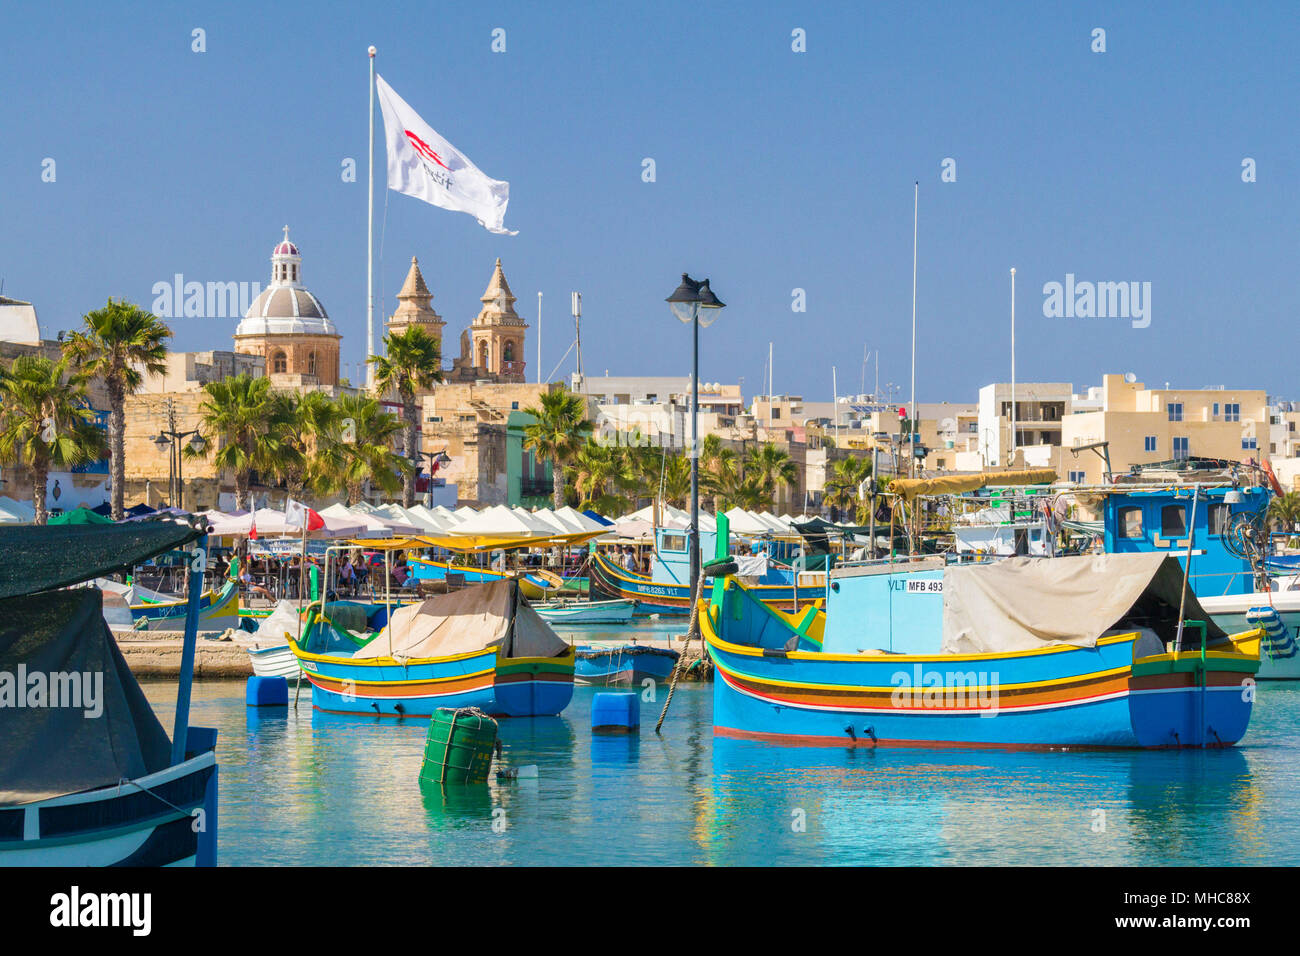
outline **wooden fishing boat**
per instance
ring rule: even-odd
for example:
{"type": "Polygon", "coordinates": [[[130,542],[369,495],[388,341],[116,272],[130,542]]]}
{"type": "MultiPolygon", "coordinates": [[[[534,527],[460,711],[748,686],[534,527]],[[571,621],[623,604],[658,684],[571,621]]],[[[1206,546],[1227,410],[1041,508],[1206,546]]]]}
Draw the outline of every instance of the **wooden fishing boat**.
{"type": "Polygon", "coordinates": [[[1226,747],[1239,741],[1248,726],[1262,631],[1255,630],[1230,637],[1206,620],[1173,558],[1150,555],[1109,555],[1096,558],[1012,558],[992,565],[946,566],[940,561],[834,571],[828,610],[807,609],[798,616],[776,613],[733,578],[718,581],[700,623],[715,670],[714,733],[795,744],[866,746],[991,746],[1037,748],[1226,747]],[[1178,627],[1180,601],[1193,622],[1178,627]]]}
{"type": "Polygon", "coordinates": [[[217,767],[214,752],[217,731],[189,726],[189,706],[206,540],[204,528],[172,519],[107,526],[0,528],[0,543],[11,560],[0,566],[0,788],[0,866],[215,865],[217,841],[217,767]],[[173,733],[170,740],[130,671],[103,618],[100,590],[66,586],[191,545],[192,573],[173,733]],[[29,698],[35,686],[44,686],[39,702],[29,698]]]}
{"type": "MultiPolygon", "coordinates": [[[[681,582],[657,580],[647,574],[626,570],[612,563],[602,554],[593,555],[590,574],[592,594],[608,600],[632,600],[638,602],[638,613],[689,614],[691,597],[688,579],[681,582]]],[[[805,604],[811,599],[822,595],[822,589],[810,590],[806,588],[798,596],[793,583],[749,585],[749,590],[765,603],[784,609],[793,609],[797,602],[805,604]]]]}
{"type": "Polygon", "coordinates": [[[477,585],[396,610],[384,630],[363,639],[332,624],[328,616],[312,608],[300,642],[291,638],[289,645],[313,689],[313,706],[331,712],[393,716],[429,716],[440,707],[477,707],[490,715],[518,717],[560,714],[573,697],[574,652],[522,598],[518,582],[507,580],[477,585]]]}
{"type": "Polygon", "coordinates": [[[542,618],[553,624],[625,624],[631,620],[637,608],[637,601],[616,599],[600,601],[559,601],[532,604],[534,608],[542,618]]]}
{"type": "Polygon", "coordinates": [[[630,643],[610,645],[583,644],[576,646],[575,680],[580,683],[601,686],[640,686],[645,680],[664,681],[669,678],[679,657],[679,652],[671,649],[630,643]]]}
{"type": "MultiPolygon", "coordinates": [[[[219,591],[206,591],[200,599],[199,628],[206,630],[222,630],[232,627],[238,627],[240,618],[238,581],[228,578],[219,591]]],[[[185,624],[187,601],[176,600],[162,603],[133,604],[129,607],[137,627],[150,630],[181,630],[185,624]]]]}
{"type": "Polygon", "coordinates": [[[416,580],[446,581],[449,574],[457,576],[467,585],[499,581],[518,577],[523,594],[530,599],[541,600],[550,598],[565,586],[565,580],[548,570],[537,569],[521,574],[515,572],[497,571],[491,569],[460,566],[425,558],[408,557],[407,564],[416,580]]]}

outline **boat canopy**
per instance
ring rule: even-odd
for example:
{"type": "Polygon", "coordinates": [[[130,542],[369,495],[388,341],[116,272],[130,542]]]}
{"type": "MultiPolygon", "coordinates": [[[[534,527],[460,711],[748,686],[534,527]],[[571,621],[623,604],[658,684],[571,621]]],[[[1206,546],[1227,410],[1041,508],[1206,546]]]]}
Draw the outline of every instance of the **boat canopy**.
{"type": "MultiPolygon", "coordinates": [[[[1150,629],[1165,643],[1175,640],[1184,573],[1176,557],[1151,553],[1126,553],[1044,559],[1012,557],[989,564],[948,566],[943,573],[943,653],[997,653],[1039,649],[1052,643],[1092,648],[1106,632],[1150,629]]],[[[1184,595],[1183,619],[1206,621],[1208,642],[1222,641],[1227,635],[1206,615],[1189,587],[1184,595]]],[[[1199,634],[1187,631],[1183,642],[1199,644],[1199,634]]]]}
{"type": "Polygon", "coordinates": [[[1058,480],[1057,473],[1051,469],[1030,469],[1011,471],[997,471],[966,475],[952,475],[929,478],[897,478],[890,482],[887,488],[888,493],[898,495],[909,501],[918,496],[950,495],[974,491],[987,486],[1048,485],[1058,480]]]}
{"type": "MultiPolygon", "coordinates": [[[[75,588],[0,600],[0,769],[0,806],[11,806],[115,784],[162,770],[170,765],[171,743],[112,638],[102,615],[101,591],[91,588],[75,588]]],[[[5,562],[31,568],[30,562],[11,559],[5,562]]],[[[97,526],[92,529],[101,533],[112,530],[97,526]]]]}
{"type": "Polygon", "coordinates": [[[107,525],[24,526],[0,525],[0,551],[6,558],[0,562],[0,598],[29,594],[79,583],[119,571],[127,571],[159,554],[180,548],[201,536],[205,526],[201,520],[158,519],[107,525]]]}
{"type": "Polygon", "coordinates": [[[418,604],[403,606],[392,612],[388,625],[372,640],[354,654],[352,659],[372,659],[388,657],[399,659],[429,659],[476,652],[495,645],[500,647],[503,657],[556,657],[564,654],[569,647],[520,595],[517,582],[512,579],[481,584],[431,598],[418,604]]]}

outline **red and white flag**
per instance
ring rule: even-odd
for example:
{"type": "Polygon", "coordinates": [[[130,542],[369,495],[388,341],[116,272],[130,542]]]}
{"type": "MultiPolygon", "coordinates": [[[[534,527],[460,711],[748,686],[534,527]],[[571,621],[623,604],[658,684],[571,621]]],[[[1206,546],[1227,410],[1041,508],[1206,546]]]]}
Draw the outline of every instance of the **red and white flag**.
{"type": "Polygon", "coordinates": [[[423,120],[379,75],[375,76],[385,128],[389,188],[445,209],[468,213],[490,232],[509,235],[518,234],[504,228],[503,222],[509,198],[509,183],[491,179],[423,120]]]}
{"type": "Polygon", "coordinates": [[[250,540],[258,540],[258,535],[256,527],[256,511],[254,508],[250,522],[250,530],[248,536],[250,540]]]}
{"type": "Polygon", "coordinates": [[[302,503],[288,498],[285,508],[286,524],[311,532],[325,528],[325,522],[320,514],[302,503]]]}

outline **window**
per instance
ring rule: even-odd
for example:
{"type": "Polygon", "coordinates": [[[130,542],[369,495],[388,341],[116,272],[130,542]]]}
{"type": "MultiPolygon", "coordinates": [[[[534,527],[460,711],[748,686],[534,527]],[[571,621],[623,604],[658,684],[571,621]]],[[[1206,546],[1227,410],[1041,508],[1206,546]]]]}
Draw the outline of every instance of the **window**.
{"type": "Polygon", "coordinates": [[[1165,537],[1183,537],[1186,533],[1186,508],[1181,505],[1168,505],[1161,508],[1161,534],[1165,537]]]}
{"type": "Polygon", "coordinates": [[[1236,422],[1240,420],[1240,403],[1228,403],[1224,405],[1224,413],[1225,421],[1230,422],[1236,422]]]}
{"type": "Polygon", "coordinates": [[[1081,484],[1086,481],[1086,473],[1083,471],[1069,471],[1068,476],[1068,480],[1073,483],[1081,484]]]}
{"type": "Polygon", "coordinates": [[[1217,419],[1220,413],[1220,404],[1216,402],[1212,404],[1212,418],[1217,419]]]}
{"type": "Polygon", "coordinates": [[[1144,452],[1157,452],[1157,436],[1146,436],[1144,439],[1144,452]]]}
{"type": "Polygon", "coordinates": [[[514,359],[514,347],[513,342],[507,341],[504,346],[503,355],[503,360],[506,362],[512,362],[514,359]]]}
{"type": "Polygon", "coordinates": [[[1243,437],[1241,441],[1241,446],[1243,450],[1257,450],[1257,439],[1254,437],[1243,437]]]}
{"type": "Polygon", "coordinates": [[[1142,508],[1135,506],[1121,508],[1118,513],[1119,538],[1144,538],[1142,519],[1142,508]]]}
{"type": "Polygon", "coordinates": [[[1186,437],[1173,437],[1173,454],[1174,460],[1185,460],[1189,458],[1189,439],[1186,437]]]}
{"type": "Polygon", "coordinates": [[[662,540],[661,549],[665,551],[673,551],[680,552],[686,550],[686,535],[682,534],[662,534],[662,540]]]}
{"type": "Polygon", "coordinates": [[[287,359],[286,354],[282,351],[277,351],[273,354],[272,361],[272,372],[282,374],[287,372],[287,359]]]}
{"type": "Polygon", "coordinates": [[[307,354],[307,373],[314,376],[317,372],[317,363],[316,354],[314,351],[307,354]]]}
{"type": "Polygon", "coordinates": [[[1183,419],[1183,404],[1180,402],[1176,403],[1167,403],[1168,420],[1172,422],[1181,422],[1183,419]]]}
{"type": "Polygon", "coordinates": [[[1231,510],[1227,504],[1209,504],[1207,523],[1208,533],[1212,535],[1221,535],[1226,533],[1231,510]]]}

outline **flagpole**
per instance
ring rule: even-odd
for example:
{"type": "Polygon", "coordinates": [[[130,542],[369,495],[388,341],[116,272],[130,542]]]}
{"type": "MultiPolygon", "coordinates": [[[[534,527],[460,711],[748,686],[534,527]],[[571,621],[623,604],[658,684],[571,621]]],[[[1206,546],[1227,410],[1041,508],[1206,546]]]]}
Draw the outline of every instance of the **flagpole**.
{"type": "Polygon", "coordinates": [[[373,262],[373,174],[375,63],[376,48],[372,45],[368,48],[369,66],[368,189],[368,236],[367,259],[367,370],[366,379],[367,387],[373,387],[374,377],[374,366],[370,359],[374,357],[373,262]]]}
{"type": "Polygon", "coordinates": [[[910,423],[909,436],[910,441],[909,456],[909,474],[912,474],[912,466],[915,459],[915,447],[917,426],[916,419],[915,386],[916,354],[916,300],[917,278],[917,236],[919,201],[919,180],[914,185],[914,237],[913,260],[912,311],[912,353],[911,376],[911,398],[909,414],[910,423]]]}
{"type": "Polygon", "coordinates": [[[542,379],[541,375],[542,367],[542,345],[541,341],[542,329],[542,304],[543,294],[540,290],[538,293],[538,317],[537,340],[537,383],[541,385],[542,379]]]}

